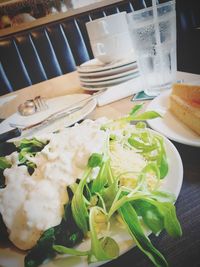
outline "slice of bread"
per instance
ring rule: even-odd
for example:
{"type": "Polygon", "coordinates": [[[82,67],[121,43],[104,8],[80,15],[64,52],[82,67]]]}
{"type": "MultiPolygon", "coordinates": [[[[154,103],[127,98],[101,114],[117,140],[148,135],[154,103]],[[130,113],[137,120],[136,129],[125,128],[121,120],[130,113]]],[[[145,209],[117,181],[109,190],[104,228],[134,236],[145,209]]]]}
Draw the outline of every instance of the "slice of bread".
{"type": "Polygon", "coordinates": [[[196,106],[200,108],[200,86],[194,85],[185,84],[175,83],[172,88],[172,94],[177,96],[194,106],[196,106]]]}
{"type": "Polygon", "coordinates": [[[170,96],[170,111],[181,121],[191,129],[197,133],[199,136],[200,134],[200,86],[189,85],[185,84],[174,84],[172,90],[172,92],[170,96]]]}

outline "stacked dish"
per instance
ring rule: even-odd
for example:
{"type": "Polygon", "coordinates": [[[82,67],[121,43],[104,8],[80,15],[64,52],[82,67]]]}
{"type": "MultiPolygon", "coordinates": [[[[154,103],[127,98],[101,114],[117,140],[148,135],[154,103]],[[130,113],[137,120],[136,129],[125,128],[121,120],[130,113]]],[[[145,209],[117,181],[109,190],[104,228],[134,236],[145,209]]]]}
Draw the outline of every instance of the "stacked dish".
{"type": "Polygon", "coordinates": [[[97,59],[96,58],[91,60],[84,63],[77,67],[77,70],[79,75],[82,88],[86,90],[101,90],[127,81],[135,78],[139,76],[139,73],[137,64],[135,59],[133,58],[127,58],[123,60],[112,63],[107,64],[103,63],[97,59]]]}

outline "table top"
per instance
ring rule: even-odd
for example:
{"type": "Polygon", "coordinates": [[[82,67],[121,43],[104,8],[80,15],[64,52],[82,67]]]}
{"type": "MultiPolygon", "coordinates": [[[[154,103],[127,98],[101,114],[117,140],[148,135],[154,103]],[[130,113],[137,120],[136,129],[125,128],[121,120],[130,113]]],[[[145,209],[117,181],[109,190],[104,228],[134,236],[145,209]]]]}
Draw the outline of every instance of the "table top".
{"type": "MultiPolygon", "coordinates": [[[[176,203],[177,215],[182,226],[183,234],[181,238],[175,239],[168,236],[165,232],[161,233],[158,237],[150,236],[151,241],[159,251],[163,253],[168,262],[170,267],[195,267],[200,266],[200,148],[192,147],[174,142],[173,143],[179,152],[183,162],[184,174],[183,183],[180,194],[176,203]]],[[[22,89],[5,96],[0,97],[0,102],[7,97],[13,96],[14,97],[11,101],[0,106],[0,118],[6,118],[14,112],[16,111],[17,106],[25,100],[33,97],[39,94],[43,96],[53,97],[73,93],[86,93],[80,87],[79,79],[76,72],[67,74],[33,86],[22,89]]],[[[115,118],[120,116],[129,112],[134,103],[130,101],[131,97],[126,98],[101,107],[98,107],[91,113],[90,117],[95,119],[101,116],[106,116],[110,118],[115,118]]],[[[132,262],[134,267],[147,267],[154,266],[145,258],[143,254],[139,249],[135,247],[125,254],[115,260],[103,265],[103,267],[120,267],[124,264],[129,264],[132,262]]],[[[190,82],[200,80],[200,75],[196,75],[177,72],[177,79],[184,79],[186,82],[190,82]]]]}

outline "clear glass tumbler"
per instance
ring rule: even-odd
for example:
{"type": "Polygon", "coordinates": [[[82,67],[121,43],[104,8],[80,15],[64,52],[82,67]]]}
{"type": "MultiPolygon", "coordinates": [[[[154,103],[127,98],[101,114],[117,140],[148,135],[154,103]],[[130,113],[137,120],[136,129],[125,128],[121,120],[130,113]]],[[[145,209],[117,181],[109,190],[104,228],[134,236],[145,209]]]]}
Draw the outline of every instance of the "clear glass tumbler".
{"type": "Polygon", "coordinates": [[[156,96],[166,89],[169,89],[175,80],[177,67],[176,52],[176,20],[175,1],[170,1],[165,3],[135,11],[129,14],[128,17],[129,26],[134,47],[141,76],[141,85],[145,93],[150,96],[156,96]]]}

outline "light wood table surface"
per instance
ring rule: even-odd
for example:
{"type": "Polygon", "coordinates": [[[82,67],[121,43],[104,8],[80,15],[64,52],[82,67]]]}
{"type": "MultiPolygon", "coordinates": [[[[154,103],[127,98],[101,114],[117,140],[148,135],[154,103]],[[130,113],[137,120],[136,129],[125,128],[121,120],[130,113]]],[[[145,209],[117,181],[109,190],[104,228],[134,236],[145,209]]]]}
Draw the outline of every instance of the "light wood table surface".
{"type": "MultiPolygon", "coordinates": [[[[22,89],[0,97],[0,118],[2,119],[6,118],[17,111],[17,106],[25,101],[25,100],[33,98],[39,95],[44,97],[51,98],[64,95],[76,93],[92,93],[92,91],[87,92],[81,89],[80,83],[77,72],[74,72],[67,74],[36,84],[22,89]],[[13,99],[12,100],[1,105],[4,100],[9,97],[13,99]]],[[[133,105],[133,102],[130,101],[132,97],[128,97],[101,107],[97,107],[91,116],[94,118],[101,116],[107,116],[110,118],[115,118],[124,114],[128,113],[133,105]]],[[[177,72],[177,80],[183,80],[187,82],[200,82],[200,75],[192,74],[181,72],[177,72]]]]}
{"type": "MultiPolygon", "coordinates": [[[[17,107],[26,100],[33,98],[39,95],[44,97],[51,98],[64,95],[76,93],[88,93],[90,94],[94,92],[90,91],[86,91],[81,88],[77,72],[74,72],[67,74],[33,85],[0,97],[0,104],[3,99],[11,97],[12,100],[0,106],[0,119],[6,118],[17,111],[17,107]]],[[[99,116],[108,116],[108,117],[112,116],[116,117],[125,113],[128,112],[133,105],[134,104],[130,101],[131,97],[129,97],[122,100],[114,102],[111,104],[99,107],[94,111],[92,115],[96,118],[99,116]]]]}

